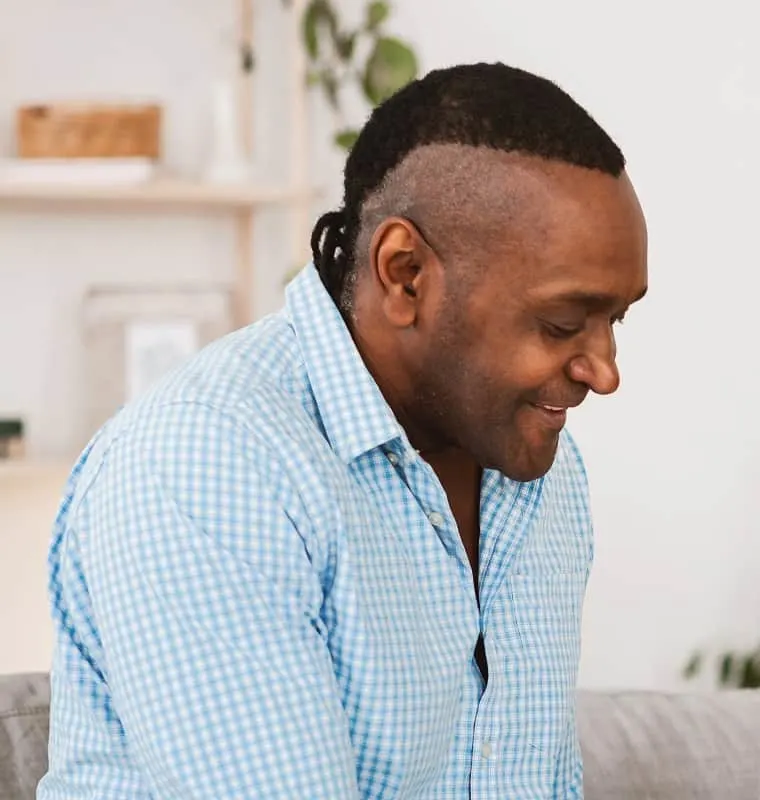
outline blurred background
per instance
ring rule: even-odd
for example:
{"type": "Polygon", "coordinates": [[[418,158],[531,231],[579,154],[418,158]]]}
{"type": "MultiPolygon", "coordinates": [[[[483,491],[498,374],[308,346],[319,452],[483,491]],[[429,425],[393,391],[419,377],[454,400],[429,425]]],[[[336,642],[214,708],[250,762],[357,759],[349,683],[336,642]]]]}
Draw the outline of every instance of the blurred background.
{"type": "Polygon", "coordinates": [[[294,0],[100,0],[0,0],[0,596],[0,674],[48,668],[51,650],[44,566],[50,527],[68,469],[88,437],[109,413],[207,340],[279,308],[286,277],[307,260],[310,228],[318,213],[339,203],[345,149],[376,99],[411,73],[467,61],[504,61],[553,78],[591,111],[623,148],[650,226],[650,296],[630,313],[619,339],[622,388],[613,398],[592,399],[570,421],[587,461],[597,536],[596,564],[586,603],[581,684],[587,688],[684,688],[684,667],[697,651],[704,659],[695,681],[706,687],[717,683],[716,662],[730,682],[754,682],[754,662],[742,660],[760,642],[760,519],[757,335],[757,187],[760,176],[760,52],[754,42],[754,3],[728,0],[717,7],[649,0],[623,6],[603,0],[448,0],[298,2],[294,0]],[[356,71],[365,78],[363,88],[349,80],[356,71]]]}

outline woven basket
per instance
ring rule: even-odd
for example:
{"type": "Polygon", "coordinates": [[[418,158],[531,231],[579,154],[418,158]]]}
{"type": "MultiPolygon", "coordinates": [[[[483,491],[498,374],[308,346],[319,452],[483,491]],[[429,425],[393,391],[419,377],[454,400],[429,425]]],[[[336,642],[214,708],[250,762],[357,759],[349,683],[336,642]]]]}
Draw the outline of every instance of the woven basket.
{"type": "Polygon", "coordinates": [[[156,105],[124,106],[53,104],[20,107],[17,112],[17,155],[22,158],[114,158],[137,157],[157,159],[160,153],[161,107],[156,105]]]}

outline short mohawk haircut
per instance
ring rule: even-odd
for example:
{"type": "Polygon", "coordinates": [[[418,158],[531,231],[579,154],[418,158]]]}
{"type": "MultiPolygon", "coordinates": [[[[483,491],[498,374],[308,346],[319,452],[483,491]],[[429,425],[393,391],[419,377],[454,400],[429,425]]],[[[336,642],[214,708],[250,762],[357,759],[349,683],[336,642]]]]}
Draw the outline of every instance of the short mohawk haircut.
{"type": "Polygon", "coordinates": [[[436,70],[406,86],[374,110],[353,147],[345,164],[343,209],[322,215],[311,234],[314,263],[328,291],[339,306],[345,302],[344,291],[355,268],[354,250],[359,230],[363,203],[382,185],[386,176],[415,149],[432,144],[459,144],[527,155],[601,171],[617,178],[625,169],[625,160],[618,146],[581,106],[553,82],[525,71],[499,63],[489,64],[481,63],[436,70]]]}

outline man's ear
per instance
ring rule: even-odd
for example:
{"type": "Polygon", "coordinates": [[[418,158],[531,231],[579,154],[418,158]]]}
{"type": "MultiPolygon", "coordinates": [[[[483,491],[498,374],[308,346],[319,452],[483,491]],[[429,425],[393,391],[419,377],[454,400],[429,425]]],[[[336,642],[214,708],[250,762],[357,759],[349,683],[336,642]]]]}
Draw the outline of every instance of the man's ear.
{"type": "Polygon", "coordinates": [[[389,217],[377,227],[370,242],[369,255],[372,275],[380,291],[383,312],[388,321],[396,327],[408,327],[414,325],[418,316],[418,305],[426,275],[425,270],[432,253],[414,224],[403,217],[389,217]]]}

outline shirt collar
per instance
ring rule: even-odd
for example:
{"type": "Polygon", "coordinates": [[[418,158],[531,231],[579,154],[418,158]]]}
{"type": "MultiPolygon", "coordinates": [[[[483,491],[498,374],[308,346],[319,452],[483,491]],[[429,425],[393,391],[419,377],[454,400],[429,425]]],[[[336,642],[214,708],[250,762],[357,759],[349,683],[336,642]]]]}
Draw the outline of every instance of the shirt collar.
{"type": "Polygon", "coordinates": [[[367,368],[340,313],[325,288],[314,266],[310,263],[286,288],[286,307],[299,343],[308,377],[328,439],[338,456],[347,463],[375,448],[399,439],[403,450],[412,450],[404,431],[367,368]]]}

